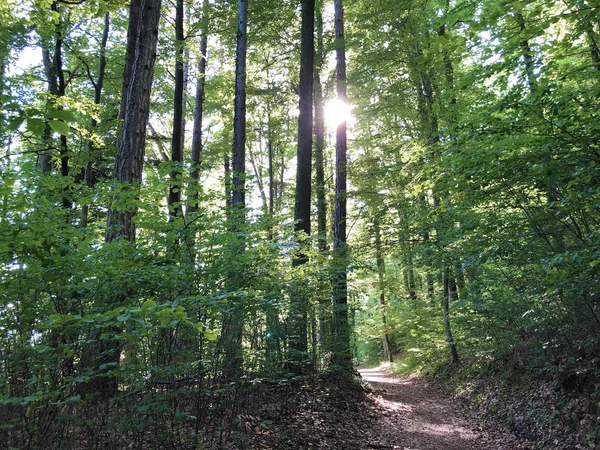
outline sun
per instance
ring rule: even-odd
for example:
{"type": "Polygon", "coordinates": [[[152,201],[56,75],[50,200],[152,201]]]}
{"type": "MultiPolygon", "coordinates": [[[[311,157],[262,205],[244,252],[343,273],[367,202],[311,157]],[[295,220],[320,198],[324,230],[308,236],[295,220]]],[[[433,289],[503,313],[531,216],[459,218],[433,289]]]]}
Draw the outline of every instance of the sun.
{"type": "Polygon", "coordinates": [[[348,121],[351,117],[351,107],[346,103],[336,98],[327,101],[324,108],[324,114],[326,123],[331,127],[335,128],[342,123],[348,121]]]}

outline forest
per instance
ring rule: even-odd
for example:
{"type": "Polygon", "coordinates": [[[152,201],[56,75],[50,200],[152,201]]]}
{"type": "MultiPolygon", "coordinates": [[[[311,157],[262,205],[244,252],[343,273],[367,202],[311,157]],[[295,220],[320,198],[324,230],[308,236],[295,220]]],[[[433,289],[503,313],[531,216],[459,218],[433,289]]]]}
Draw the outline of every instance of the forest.
{"type": "Polygon", "coordinates": [[[386,362],[399,377],[414,374],[445,384],[458,396],[534,442],[530,448],[596,448],[600,441],[600,0],[5,0],[0,5],[0,439],[8,449],[405,448],[379,444],[319,443],[317,429],[339,411],[361,409],[369,400],[356,370],[386,362]],[[298,423],[283,428],[287,416],[315,422],[297,437],[298,423]]]}

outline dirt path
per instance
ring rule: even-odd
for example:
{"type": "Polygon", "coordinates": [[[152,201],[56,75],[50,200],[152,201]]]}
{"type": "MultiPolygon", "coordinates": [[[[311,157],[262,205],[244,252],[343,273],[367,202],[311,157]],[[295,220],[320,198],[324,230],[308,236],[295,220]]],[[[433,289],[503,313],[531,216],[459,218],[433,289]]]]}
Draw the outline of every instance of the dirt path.
{"type": "Polygon", "coordinates": [[[528,444],[499,426],[488,423],[484,424],[464,405],[442,389],[416,376],[400,377],[392,375],[383,366],[373,369],[363,369],[359,371],[372,390],[371,395],[382,411],[382,418],[372,425],[378,430],[374,435],[380,437],[374,442],[370,442],[368,448],[383,448],[407,450],[514,450],[532,448],[528,444]]]}

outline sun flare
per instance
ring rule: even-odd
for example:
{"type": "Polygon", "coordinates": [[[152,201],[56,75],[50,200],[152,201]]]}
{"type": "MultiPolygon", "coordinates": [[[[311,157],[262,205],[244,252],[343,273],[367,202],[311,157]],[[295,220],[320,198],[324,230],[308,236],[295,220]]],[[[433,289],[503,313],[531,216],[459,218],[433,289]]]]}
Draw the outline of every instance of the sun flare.
{"type": "Polygon", "coordinates": [[[336,98],[327,101],[325,105],[324,111],[325,119],[326,123],[331,127],[336,127],[342,123],[349,120],[351,117],[351,107],[346,103],[336,98]]]}

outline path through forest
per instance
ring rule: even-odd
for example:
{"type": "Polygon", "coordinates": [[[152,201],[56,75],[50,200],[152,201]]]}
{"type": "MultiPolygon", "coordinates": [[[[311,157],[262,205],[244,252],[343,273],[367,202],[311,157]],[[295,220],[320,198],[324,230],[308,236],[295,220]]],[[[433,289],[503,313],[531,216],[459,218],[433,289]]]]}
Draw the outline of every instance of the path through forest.
{"type": "Polygon", "coordinates": [[[360,373],[372,390],[370,394],[379,407],[382,417],[372,425],[379,431],[373,435],[379,436],[376,442],[369,443],[367,448],[378,448],[412,450],[506,450],[528,449],[532,447],[502,427],[489,421],[484,422],[464,404],[440,387],[430,383],[417,376],[398,377],[389,373],[384,365],[373,369],[360,369],[360,373]]]}

